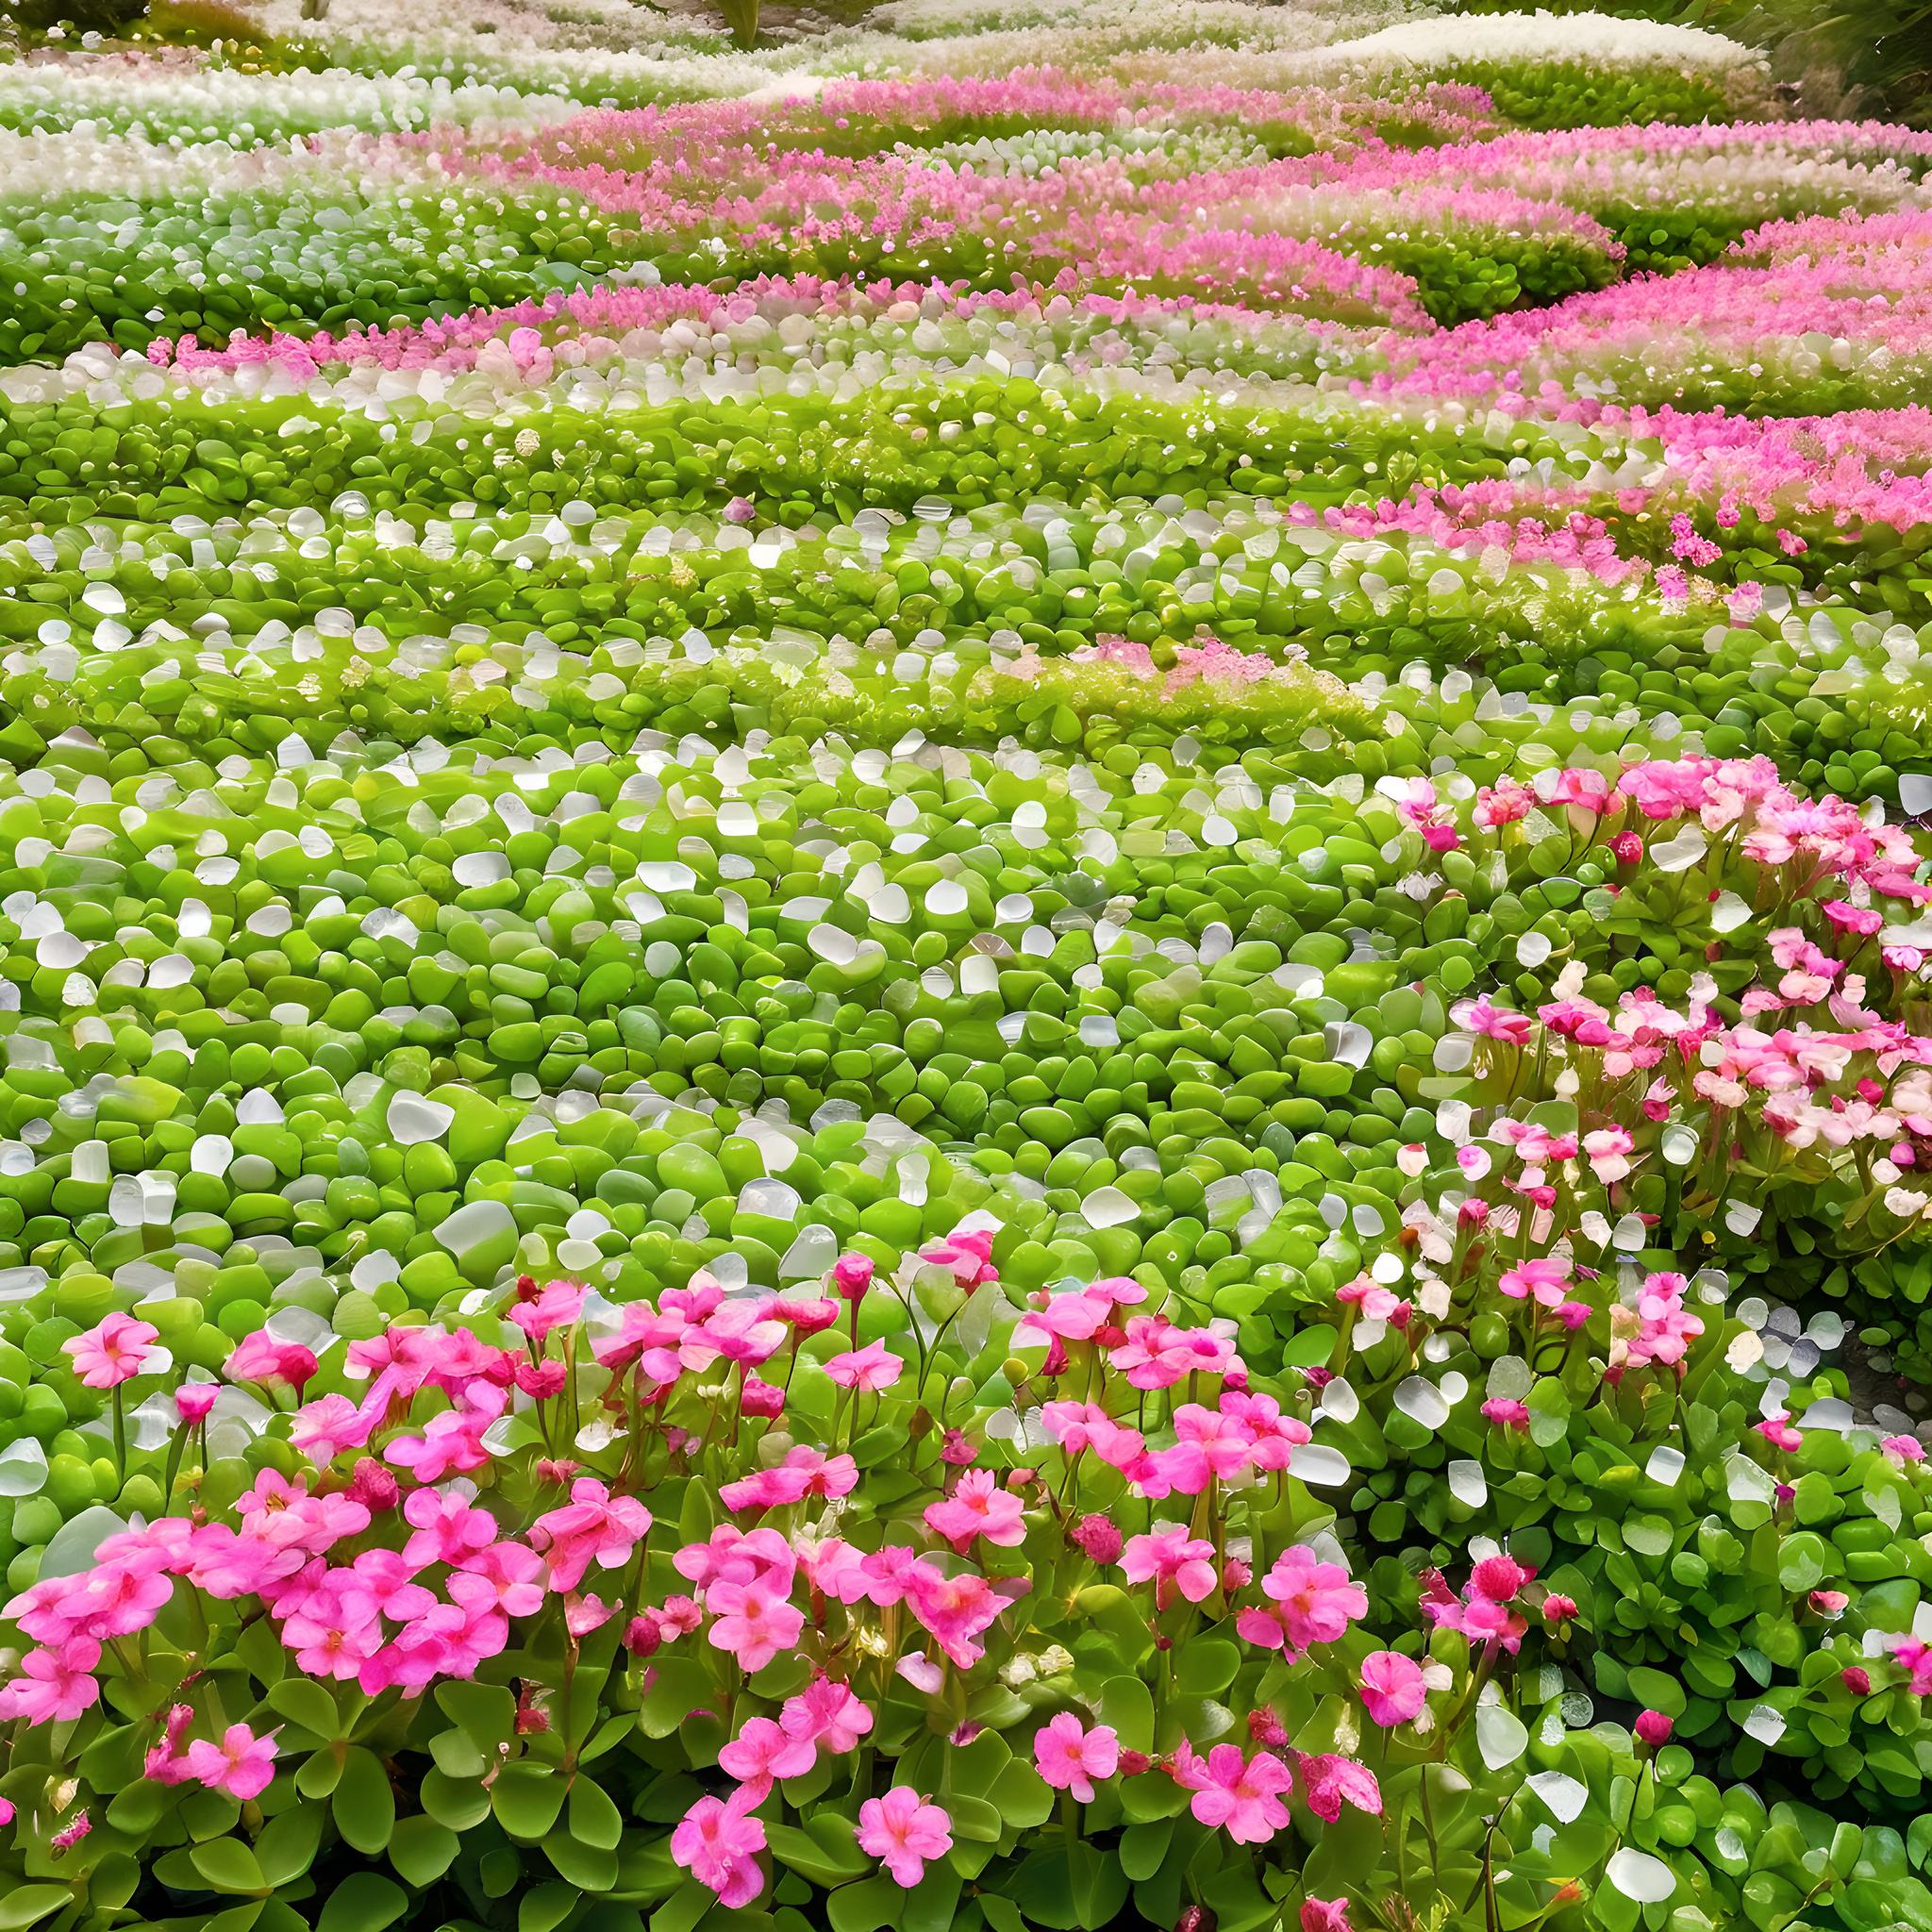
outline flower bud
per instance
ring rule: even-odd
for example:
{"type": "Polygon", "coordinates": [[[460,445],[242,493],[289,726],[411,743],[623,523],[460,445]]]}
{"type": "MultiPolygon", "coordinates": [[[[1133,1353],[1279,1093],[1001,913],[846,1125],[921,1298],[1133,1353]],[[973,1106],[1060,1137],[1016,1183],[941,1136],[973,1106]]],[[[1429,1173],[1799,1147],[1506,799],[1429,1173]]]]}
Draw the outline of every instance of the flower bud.
{"type": "Polygon", "coordinates": [[[355,1467],[348,1493],[351,1500],[361,1505],[375,1514],[395,1507],[400,1492],[398,1480],[394,1474],[375,1457],[365,1456],[359,1458],[355,1467]]]}
{"type": "Polygon", "coordinates": [[[220,1393],[219,1385],[210,1383],[184,1383],[175,1391],[175,1401],[178,1415],[183,1422],[191,1424],[204,1420],[210,1412],[220,1393]]]}
{"type": "Polygon", "coordinates": [[[1279,1717],[1270,1708],[1252,1711],[1248,1717],[1247,1725],[1250,1740],[1257,1744],[1273,1747],[1284,1744],[1288,1741],[1288,1733],[1279,1717]]]}
{"type": "Polygon", "coordinates": [[[774,1419],[782,1414],[785,1405],[785,1392],[780,1387],[766,1382],[755,1375],[747,1374],[741,1391],[740,1405],[741,1413],[747,1416],[763,1419],[774,1419]]]}
{"type": "Polygon", "coordinates": [[[1670,1740],[1674,1729],[1674,1721],[1666,1714],[1655,1709],[1646,1709],[1639,1713],[1632,1727],[1640,1741],[1654,1750],[1660,1747],[1670,1740]]]}
{"type": "Polygon", "coordinates": [[[1106,1516],[1090,1513],[1074,1524],[1070,1533],[1072,1540],[1091,1559],[1099,1564],[1109,1564],[1118,1560],[1124,1548],[1124,1537],[1119,1528],[1106,1516]]]}
{"type": "Polygon", "coordinates": [[[1217,1917],[1211,1909],[1200,1905],[1190,1905],[1181,1910],[1173,1932],[1216,1932],[1217,1917]]]}
{"type": "Polygon", "coordinates": [[[858,1303],[869,1291],[874,1279],[874,1264],[869,1257],[857,1253],[849,1253],[841,1257],[830,1271],[830,1283],[841,1297],[851,1303],[858,1303]]]}
{"type": "Polygon", "coordinates": [[[1840,1671],[1840,1682],[1852,1695],[1862,1698],[1870,1693],[1872,1686],[1869,1672],[1860,1666],[1849,1666],[1840,1671]]]}

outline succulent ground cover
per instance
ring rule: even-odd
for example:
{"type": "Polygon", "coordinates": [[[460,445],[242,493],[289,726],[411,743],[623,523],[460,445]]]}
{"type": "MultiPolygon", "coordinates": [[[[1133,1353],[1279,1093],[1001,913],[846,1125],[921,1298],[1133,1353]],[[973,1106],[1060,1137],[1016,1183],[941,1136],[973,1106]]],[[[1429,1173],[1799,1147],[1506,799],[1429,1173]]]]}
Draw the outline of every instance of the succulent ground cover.
{"type": "Polygon", "coordinates": [[[1652,21],[1312,1],[907,0],[738,48],[708,20],[613,0],[440,9],[272,0],[194,49],[37,36],[0,73],[0,1931],[1127,1932],[1932,1932],[1932,136],[1785,111],[1767,50],[1652,21]]]}

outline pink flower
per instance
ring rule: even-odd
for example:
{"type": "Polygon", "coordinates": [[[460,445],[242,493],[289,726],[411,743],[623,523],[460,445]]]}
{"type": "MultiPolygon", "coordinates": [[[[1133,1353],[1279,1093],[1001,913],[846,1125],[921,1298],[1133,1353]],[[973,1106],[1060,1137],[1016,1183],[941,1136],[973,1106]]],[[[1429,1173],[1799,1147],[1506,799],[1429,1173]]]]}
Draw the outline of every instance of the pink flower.
{"type": "Polygon", "coordinates": [[[754,1902],[764,1890],[764,1875],[757,1858],[768,1843],[763,1824],[750,1813],[759,1798],[741,1789],[724,1801],[711,1795],[698,1799],[672,1833],[671,1849],[675,1863],[716,1893],[727,1909],[739,1909],[754,1902]]]}
{"type": "Polygon", "coordinates": [[[754,1674],[795,1643],[804,1626],[804,1616],[783,1594],[762,1581],[746,1584],[717,1583],[708,1592],[708,1607],[714,1616],[708,1634],[712,1645],[734,1655],[746,1674],[754,1674]]]}
{"type": "Polygon", "coordinates": [[[1311,1811],[1325,1822],[1334,1823],[1340,1820],[1344,1803],[1372,1815],[1379,1815],[1384,1807],[1377,1781],[1368,1768],[1351,1757],[1337,1754],[1305,1756],[1296,1753],[1297,1767],[1301,1774],[1306,1800],[1311,1811]]]}
{"type": "Polygon", "coordinates": [[[1200,1603],[1213,1593],[1218,1584],[1214,1545],[1205,1539],[1191,1539],[1184,1524],[1169,1523],[1157,1525],[1151,1533],[1137,1536],[1127,1541],[1120,1566],[1129,1582],[1155,1581],[1157,1607],[1166,1609],[1177,1592],[1191,1603],[1200,1603]]]}
{"type": "Polygon", "coordinates": [[[882,1341],[876,1340],[861,1348],[834,1355],[824,1364],[825,1374],[839,1386],[863,1392],[875,1392],[895,1384],[905,1371],[904,1360],[887,1349],[882,1341]]]}
{"type": "Polygon", "coordinates": [[[496,1539],[498,1525],[488,1511],[475,1507],[459,1493],[424,1489],[413,1491],[404,1504],[404,1517],[416,1530],[404,1548],[405,1560],[419,1569],[437,1564],[459,1566],[496,1539]]]}
{"type": "Polygon", "coordinates": [[[944,1856],[953,1846],[949,1816],[941,1807],[924,1801],[912,1787],[901,1785],[861,1805],[857,1840],[860,1850],[880,1858],[896,1883],[908,1890],[920,1883],[927,1860],[944,1856]]]}
{"type": "Polygon", "coordinates": [[[1261,1584],[1264,1593],[1274,1600],[1273,1607],[1243,1611],[1236,1623],[1240,1635],[1267,1648],[1281,1648],[1293,1656],[1315,1643],[1336,1641],[1345,1634],[1351,1621],[1367,1614],[1367,1592],[1339,1565],[1321,1561],[1307,1545],[1296,1544],[1282,1553],[1261,1584]]]}
{"type": "Polygon", "coordinates": [[[1041,1779],[1052,1788],[1070,1790],[1074,1798],[1083,1804],[1094,1801],[1093,1780],[1112,1777],[1119,1760],[1118,1734],[1106,1724],[1085,1729],[1077,1716],[1063,1711],[1036,1732],[1034,1741],[1036,1767],[1041,1779]]]}
{"type": "Polygon", "coordinates": [[[813,1740],[789,1732],[771,1718],[758,1717],[748,1720],[738,1737],[719,1751],[719,1766],[761,1799],[776,1779],[800,1776],[811,1769],[818,1756],[813,1740]]]}
{"type": "Polygon", "coordinates": [[[244,1801],[258,1797],[273,1779],[276,1748],[273,1734],[258,1738],[245,1723],[228,1725],[219,1743],[205,1740],[191,1741],[186,1755],[190,1774],[209,1788],[244,1801]]]}
{"type": "Polygon", "coordinates": [[[1345,1898],[1324,1900],[1309,1895],[1304,1902],[1300,1909],[1299,1921],[1301,1932],[1352,1932],[1348,1917],[1348,1906],[1345,1898]]]}
{"type": "Polygon", "coordinates": [[[1491,1398],[1481,1404],[1481,1413],[1485,1419],[1499,1426],[1517,1431],[1527,1431],[1531,1416],[1525,1402],[1519,1399],[1491,1398]]]}
{"type": "Polygon", "coordinates": [[[592,1477],[580,1477],[572,1484],[570,1504],[541,1515],[530,1525],[529,1540],[549,1567],[552,1589],[561,1591],[575,1591],[592,1561],[606,1570],[622,1567],[651,1527],[652,1517],[641,1503],[631,1496],[613,1497],[605,1484],[592,1477]]]}
{"type": "Polygon", "coordinates": [[[860,1739],[872,1731],[874,1722],[872,1711],[846,1684],[820,1675],[803,1691],[785,1701],[779,1722],[787,1732],[835,1755],[843,1755],[856,1749],[860,1739]]]}
{"type": "Polygon", "coordinates": [[[1503,1295],[1519,1300],[1532,1298],[1542,1307],[1554,1308],[1564,1300],[1571,1274],[1571,1263],[1557,1257],[1529,1259],[1504,1273],[1496,1285],[1503,1295]]]}
{"type": "Polygon", "coordinates": [[[70,1635],[56,1646],[31,1649],[21,1661],[19,1675],[0,1689],[0,1718],[23,1716],[30,1725],[76,1718],[100,1701],[100,1683],[91,1674],[100,1658],[100,1643],[90,1637],[70,1635]]]}
{"type": "Polygon", "coordinates": [[[858,1482],[856,1460],[848,1454],[826,1458],[821,1452],[802,1445],[790,1449],[783,1463],[720,1487],[719,1498],[732,1511],[785,1507],[811,1495],[837,1497],[849,1493],[858,1482]]]}
{"type": "Polygon", "coordinates": [[[1364,1658],[1360,1670],[1362,1701],[1373,1723],[1388,1728],[1415,1718],[1423,1709],[1426,1700],[1426,1686],[1422,1669],[1412,1658],[1391,1650],[1380,1650],[1364,1658]]]}
{"type": "Polygon", "coordinates": [[[583,1285],[562,1280],[552,1280],[533,1298],[517,1300],[507,1311],[507,1319],[525,1333],[532,1341],[540,1341],[557,1328],[576,1322],[588,1291],[583,1285]]]}
{"type": "Polygon", "coordinates": [[[1790,1425],[1790,1419],[1787,1411],[1760,1420],[1753,1426],[1773,1448],[1788,1452],[1796,1450],[1802,1446],[1802,1438],[1797,1430],[1790,1425]]]}
{"type": "Polygon", "coordinates": [[[320,1468],[348,1449],[364,1447],[381,1418],[377,1412],[365,1413],[344,1394],[331,1393],[321,1397],[297,1410],[291,1421],[291,1439],[296,1447],[320,1468]]]}
{"type": "Polygon", "coordinates": [[[1194,1792],[1190,1807],[1198,1823],[1224,1829],[1235,1843],[1265,1843],[1289,1824],[1289,1812],[1280,1796],[1292,1789],[1292,1774],[1287,1763],[1268,1751],[1258,1751],[1252,1759],[1245,1759],[1239,1746],[1229,1743],[1216,1744],[1204,1759],[1184,1741],[1174,1757],[1172,1768],[1174,1780],[1194,1792]]]}
{"type": "Polygon", "coordinates": [[[1025,1530],[1022,1499],[1001,1489],[998,1476],[989,1470],[969,1470],[958,1478],[950,1495],[927,1507],[923,1514],[926,1525],[963,1555],[977,1537],[998,1546],[1012,1547],[1024,1541],[1025,1530]]]}
{"type": "Polygon", "coordinates": [[[1028,1586],[1023,1581],[1006,1581],[998,1590],[984,1576],[970,1573],[948,1577],[940,1575],[927,1564],[911,1569],[907,1595],[917,1620],[958,1669],[970,1669],[985,1652],[974,1640],[995,1621],[1011,1597],[1024,1593],[1028,1586]]]}
{"type": "Polygon", "coordinates": [[[1926,1454],[1924,1444],[1915,1437],[1907,1435],[1890,1435],[1882,1439],[1879,1446],[1888,1458],[1901,1467],[1924,1460],[1926,1454]]]}
{"type": "Polygon", "coordinates": [[[210,1412],[220,1393],[219,1384],[192,1382],[180,1384],[174,1393],[177,1414],[184,1423],[195,1423],[204,1420],[210,1412]]]}
{"type": "Polygon", "coordinates": [[[1638,1714],[1632,1728],[1640,1741],[1653,1749],[1658,1748],[1669,1740],[1674,1729],[1674,1721],[1666,1714],[1658,1710],[1647,1708],[1638,1714]]]}
{"type": "Polygon", "coordinates": [[[73,1358],[75,1372],[84,1385],[97,1389],[111,1389],[142,1374],[156,1352],[150,1345],[158,1340],[158,1331],[151,1324],[119,1312],[107,1315],[94,1328],[63,1342],[62,1350],[73,1358]]]}

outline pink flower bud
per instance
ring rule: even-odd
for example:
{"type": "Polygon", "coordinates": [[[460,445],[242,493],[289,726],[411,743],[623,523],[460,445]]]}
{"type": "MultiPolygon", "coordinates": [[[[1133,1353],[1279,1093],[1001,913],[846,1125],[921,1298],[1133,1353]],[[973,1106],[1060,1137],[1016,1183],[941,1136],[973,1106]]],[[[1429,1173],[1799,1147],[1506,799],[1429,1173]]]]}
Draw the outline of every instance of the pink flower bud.
{"type": "Polygon", "coordinates": [[[1670,1740],[1674,1729],[1674,1720],[1661,1711],[1647,1708],[1640,1713],[1636,1719],[1633,1727],[1635,1734],[1641,1742],[1654,1750],[1660,1747],[1670,1740]]]}
{"type": "Polygon", "coordinates": [[[741,1393],[741,1410],[743,1415],[763,1419],[774,1419],[784,1413],[785,1396],[783,1389],[747,1374],[741,1393]]]}
{"type": "Polygon", "coordinates": [[[1546,1623],[1553,1624],[1567,1624],[1578,1615],[1578,1607],[1574,1600],[1567,1596],[1552,1593],[1544,1599],[1541,1608],[1546,1623]]]}
{"type": "Polygon", "coordinates": [[[204,1420],[210,1412],[220,1393],[219,1385],[208,1383],[184,1383],[175,1391],[175,1401],[178,1415],[183,1422],[192,1424],[204,1420]]]}
{"type": "Polygon", "coordinates": [[[1287,1743],[1288,1734],[1278,1716],[1271,1709],[1259,1709],[1250,1713],[1247,1722],[1248,1735],[1252,1742],[1267,1746],[1277,1746],[1287,1743]]]}
{"type": "Polygon", "coordinates": [[[941,1460],[951,1467],[968,1467],[976,1460],[977,1449],[960,1430],[955,1428],[944,1431],[941,1452],[941,1460]]]}
{"type": "Polygon", "coordinates": [[[348,1492],[350,1500],[369,1509],[373,1515],[395,1507],[400,1492],[398,1479],[393,1473],[375,1457],[363,1457],[357,1461],[348,1492]]]}
{"type": "Polygon", "coordinates": [[[625,1629],[623,1640],[625,1649],[638,1659],[647,1659],[658,1650],[663,1640],[656,1618],[646,1615],[633,1618],[625,1629]]]}
{"type": "Polygon", "coordinates": [[[1869,1694],[1872,1689],[1870,1674],[1862,1666],[1849,1666],[1840,1673],[1841,1684],[1853,1695],[1861,1698],[1869,1694]]]}
{"type": "Polygon", "coordinates": [[[1107,1516],[1089,1514],[1081,1519],[1070,1532],[1072,1539],[1093,1562],[1105,1565],[1118,1561],[1124,1548],[1124,1540],[1119,1528],[1107,1516]]]}
{"type": "Polygon", "coordinates": [[[831,1283],[840,1296],[849,1302],[859,1302],[872,1286],[875,1266],[869,1257],[857,1253],[849,1253],[841,1257],[830,1272],[831,1283]]]}
{"type": "Polygon", "coordinates": [[[1642,858],[1645,850],[1642,839],[1635,831],[1624,831],[1614,836],[1609,841],[1609,848],[1614,858],[1622,864],[1635,864],[1642,858]]]}

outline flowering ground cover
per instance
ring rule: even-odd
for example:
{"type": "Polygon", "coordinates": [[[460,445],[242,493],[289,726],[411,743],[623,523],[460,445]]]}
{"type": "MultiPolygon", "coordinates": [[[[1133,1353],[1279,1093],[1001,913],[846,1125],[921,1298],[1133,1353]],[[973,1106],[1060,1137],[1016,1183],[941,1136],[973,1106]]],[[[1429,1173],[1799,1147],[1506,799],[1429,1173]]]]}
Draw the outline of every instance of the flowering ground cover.
{"type": "Polygon", "coordinates": [[[212,10],[182,49],[100,0],[91,31],[18,42],[0,81],[0,1932],[1932,1932],[1932,134],[1788,101],[1763,50],[1707,31],[1587,13],[1433,16],[1401,0],[905,0],[736,44],[708,18],[618,0],[212,10]]]}

